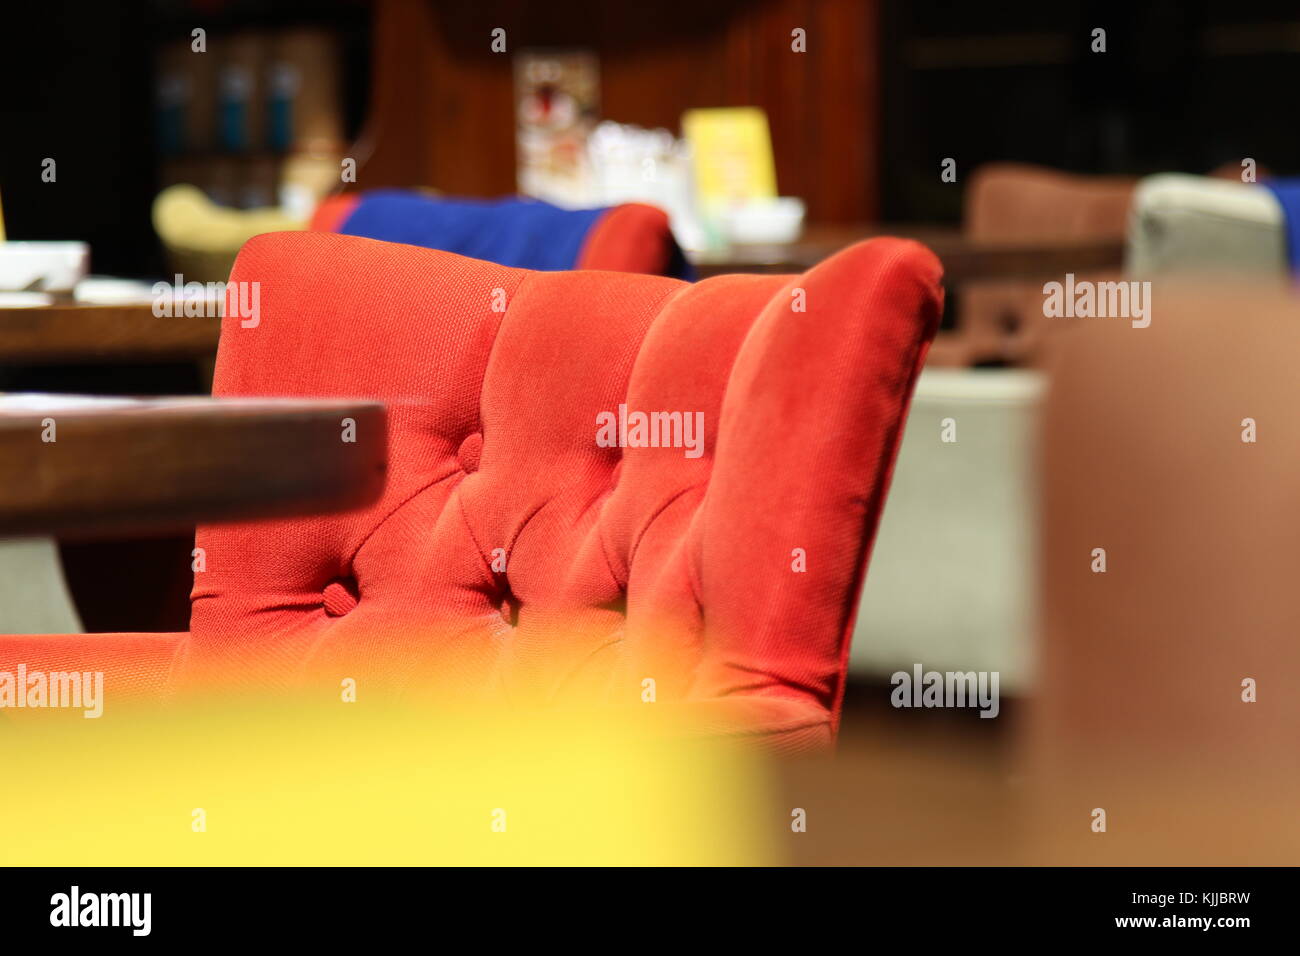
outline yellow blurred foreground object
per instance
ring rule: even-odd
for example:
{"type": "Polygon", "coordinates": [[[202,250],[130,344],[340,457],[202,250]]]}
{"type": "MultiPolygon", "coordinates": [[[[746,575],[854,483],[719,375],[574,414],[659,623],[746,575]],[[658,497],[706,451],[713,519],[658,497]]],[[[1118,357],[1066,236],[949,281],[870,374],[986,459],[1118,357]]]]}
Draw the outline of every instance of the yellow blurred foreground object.
{"type": "Polygon", "coordinates": [[[607,714],[528,714],[454,713],[353,703],[294,705],[283,703],[208,704],[106,713],[99,719],[0,720],[0,753],[7,781],[0,795],[0,817],[6,824],[0,854],[2,865],[561,865],[760,864],[770,862],[782,817],[767,807],[769,788],[757,758],[716,742],[652,736],[607,714]]]}

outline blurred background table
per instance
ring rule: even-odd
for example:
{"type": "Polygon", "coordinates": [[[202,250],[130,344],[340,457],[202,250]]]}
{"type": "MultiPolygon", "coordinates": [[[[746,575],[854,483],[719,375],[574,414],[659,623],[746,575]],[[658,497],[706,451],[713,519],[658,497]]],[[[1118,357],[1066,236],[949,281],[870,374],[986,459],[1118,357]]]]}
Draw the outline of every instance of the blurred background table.
{"type": "MultiPolygon", "coordinates": [[[[972,240],[958,228],[878,224],[874,225],[810,225],[799,240],[789,243],[737,245],[716,251],[694,253],[690,256],[701,278],[728,273],[791,273],[803,271],[855,242],[883,235],[914,239],[930,247],[942,261],[947,285],[976,280],[1050,276],[1120,268],[1123,257],[1123,241],[1111,239],[1023,243],[972,240]]],[[[46,365],[80,363],[209,362],[215,354],[220,332],[219,316],[155,316],[151,305],[86,305],[67,299],[45,306],[0,309],[0,363],[15,365],[46,365]]]]}
{"type": "Polygon", "coordinates": [[[872,225],[809,225],[800,239],[789,243],[734,245],[723,250],[691,254],[691,259],[701,279],[731,272],[796,273],[807,269],[850,244],[870,238],[889,236],[913,239],[927,245],[943,263],[945,284],[953,285],[974,280],[1040,277],[1120,268],[1124,251],[1122,239],[1041,241],[1016,243],[976,240],[954,227],[876,224],[872,225]]]}
{"type": "Polygon", "coordinates": [[[51,305],[0,309],[0,363],[15,365],[38,365],[109,362],[205,361],[215,355],[222,320],[217,316],[155,316],[151,304],[89,305],[61,299],[51,305]]]}

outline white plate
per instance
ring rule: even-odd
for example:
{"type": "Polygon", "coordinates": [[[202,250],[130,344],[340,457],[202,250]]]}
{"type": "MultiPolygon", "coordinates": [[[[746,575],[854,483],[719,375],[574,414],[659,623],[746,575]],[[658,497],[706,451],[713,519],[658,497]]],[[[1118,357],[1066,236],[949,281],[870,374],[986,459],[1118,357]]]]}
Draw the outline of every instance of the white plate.
{"type": "Polygon", "coordinates": [[[53,305],[54,297],[48,294],[39,292],[0,292],[0,308],[27,308],[53,305]]]}

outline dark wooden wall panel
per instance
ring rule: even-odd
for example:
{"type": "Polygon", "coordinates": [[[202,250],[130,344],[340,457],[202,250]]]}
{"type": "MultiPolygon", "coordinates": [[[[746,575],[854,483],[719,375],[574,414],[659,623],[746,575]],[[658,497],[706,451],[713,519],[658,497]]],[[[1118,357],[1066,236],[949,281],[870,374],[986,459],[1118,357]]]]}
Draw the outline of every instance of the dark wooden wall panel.
{"type": "Polygon", "coordinates": [[[581,0],[544,4],[510,0],[484,0],[471,4],[421,0],[375,0],[373,105],[366,132],[358,146],[359,187],[428,185],[454,194],[488,196],[509,193],[516,187],[512,55],[530,47],[592,49],[601,57],[601,115],[618,121],[679,131],[681,112],[690,107],[757,105],[766,109],[772,128],[779,189],[808,200],[810,220],[849,222],[878,217],[878,139],[877,0],[674,0],[644,5],[581,0]],[[493,54],[489,48],[492,29],[507,30],[508,54],[493,54]],[[808,31],[808,53],[791,52],[791,31],[798,26],[808,31]]]}

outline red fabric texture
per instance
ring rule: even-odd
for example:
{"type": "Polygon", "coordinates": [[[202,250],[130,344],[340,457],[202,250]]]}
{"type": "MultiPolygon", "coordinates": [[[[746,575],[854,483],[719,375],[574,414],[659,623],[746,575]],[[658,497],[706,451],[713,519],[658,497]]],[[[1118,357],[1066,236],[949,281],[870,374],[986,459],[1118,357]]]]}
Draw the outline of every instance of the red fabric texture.
{"type": "MultiPolygon", "coordinates": [[[[106,708],[125,701],[157,699],[164,691],[169,681],[174,659],[186,635],[177,633],[137,633],[132,634],[18,635],[0,635],[0,671],[15,674],[19,664],[25,664],[27,672],[104,672],[106,708]]],[[[0,710],[1,721],[8,710],[0,710]]]]}
{"type": "Polygon", "coordinates": [[[638,203],[629,203],[610,208],[599,218],[586,236],[575,269],[601,270],[663,275],[668,273],[674,247],[674,242],[667,214],[657,207],[638,203]]]}
{"type": "MultiPolygon", "coordinates": [[[[230,278],[261,285],[261,322],[248,329],[232,314],[224,323],[213,388],[216,395],[377,398],[388,403],[388,481],[379,503],[343,514],[206,526],[197,531],[208,565],[195,579],[191,633],[178,666],[184,684],[220,678],[338,693],[341,678],[418,693],[435,688],[508,702],[643,701],[651,679],[656,701],[684,707],[703,731],[763,737],[773,749],[798,751],[834,738],[857,597],[915,381],[941,314],[940,264],[926,248],[907,240],[877,239],[849,247],[800,276],[727,275],[689,284],[663,277],[591,271],[534,273],[432,250],[316,231],[262,235],[244,246],[230,278]],[[703,413],[704,443],[699,458],[680,447],[600,447],[598,414],[632,412],[703,413]]],[[[162,680],[167,668],[151,650],[139,660],[138,681],[162,680]]],[[[140,652],[133,636],[61,639],[122,646],[122,659],[140,652]]],[[[0,667],[15,648],[0,639],[0,667]]]]}

